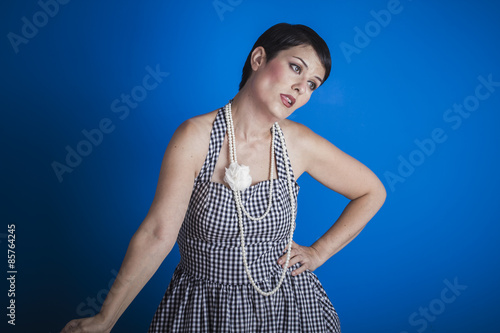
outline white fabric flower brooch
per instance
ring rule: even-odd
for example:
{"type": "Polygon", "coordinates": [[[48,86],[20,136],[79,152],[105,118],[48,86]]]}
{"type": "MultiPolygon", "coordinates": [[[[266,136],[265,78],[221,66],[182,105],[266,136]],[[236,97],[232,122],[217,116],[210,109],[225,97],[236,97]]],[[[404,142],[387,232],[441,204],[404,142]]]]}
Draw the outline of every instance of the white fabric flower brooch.
{"type": "Polygon", "coordinates": [[[224,180],[230,187],[232,190],[241,191],[245,190],[251,185],[252,179],[250,175],[249,167],[244,165],[240,165],[235,162],[231,162],[229,168],[225,168],[226,170],[224,180]]]}

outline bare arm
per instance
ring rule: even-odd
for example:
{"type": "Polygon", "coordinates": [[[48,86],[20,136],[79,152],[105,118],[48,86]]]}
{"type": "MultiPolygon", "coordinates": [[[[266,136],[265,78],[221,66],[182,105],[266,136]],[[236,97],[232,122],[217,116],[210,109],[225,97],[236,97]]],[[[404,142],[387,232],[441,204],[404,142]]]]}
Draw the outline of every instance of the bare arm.
{"type": "Polygon", "coordinates": [[[320,266],[357,236],[384,203],[386,196],[385,188],[375,174],[364,165],[352,157],[346,154],[325,139],[315,134],[301,125],[295,135],[301,139],[296,141],[295,150],[293,162],[297,164],[299,172],[307,172],[315,179],[329,188],[343,195],[351,200],[333,226],[310,247],[306,247],[293,244],[292,257],[290,265],[300,262],[302,266],[294,271],[294,275],[299,274],[307,269],[313,270],[320,266]]]}
{"type": "Polygon", "coordinates": [[[175,242],[188,205],[199,158],[197,153],[200,148],[199,136],[195,127],[188,121],[179,127],[172,138],[166,150],[162,164],[157,188],[153,202],[147,215],[131,239],[123,261],[117,276],[102,306],[100,313],[93,318],[89,318],[74,320],[66,325],[62,332],[109,332],[122,314],[152,276],[171,250],[175,242]]]}

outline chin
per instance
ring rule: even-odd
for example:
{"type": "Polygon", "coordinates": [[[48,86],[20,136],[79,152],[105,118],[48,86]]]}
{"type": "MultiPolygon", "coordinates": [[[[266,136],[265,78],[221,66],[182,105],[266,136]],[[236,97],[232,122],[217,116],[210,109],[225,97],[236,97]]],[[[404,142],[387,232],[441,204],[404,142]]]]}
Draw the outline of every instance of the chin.
{"type": "Polygon", "coordinates": [[[288,117],[295,111],[295,108],[294,107],[288,108],[282,105],[280,106],[279,106],[274,110],[273,114],[277,120],[275,121],[280,121],[287,118],[288,117]]]}

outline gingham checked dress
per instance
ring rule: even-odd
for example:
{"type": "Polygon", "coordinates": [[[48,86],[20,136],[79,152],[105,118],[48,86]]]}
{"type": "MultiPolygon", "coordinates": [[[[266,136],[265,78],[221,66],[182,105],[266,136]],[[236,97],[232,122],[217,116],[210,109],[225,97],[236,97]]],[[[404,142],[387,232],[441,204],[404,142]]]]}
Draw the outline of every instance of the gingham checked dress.
{"type": "MultiPolygon", "coordinates": [[[[252,332],[273,333],[296,332],[341,332],[337,314],[316,275],[309,270],[292,278],[290,271],[298,266],[290,268],[279,290],[273,295],[267,297],[259,294],[250,283],[246,275],[242,259],[237,210],[232,191],[223,184],[212,182],[211,179],[226,133],[223,107],[218,112],[212,128],[208,153],[198,176],[195,180],[189,205],[177,239],[181,258],[164,296],[155,313],[148,332],[180,332],[199,333],[206,332],[229,333],[252,332]]],[[[274,180],[273,205],[268,215],[261,221],[252,221],[244,215],[243,220],[248,263],[253,279],[262,290],[269,291],[277,285],[282,271],[277,262],[287,244],[290,229],[290,202],[285,167],[286,161],[280,140],[275,140],[275,152],[278,178],[274,180]]],[[[251,216],[261,216],[267,208],[269,195],[269,179],[256,184],[242,192],[241,199],[251,216]]],[[[290,169],[296,198],[299,188],[290,169]]]]}

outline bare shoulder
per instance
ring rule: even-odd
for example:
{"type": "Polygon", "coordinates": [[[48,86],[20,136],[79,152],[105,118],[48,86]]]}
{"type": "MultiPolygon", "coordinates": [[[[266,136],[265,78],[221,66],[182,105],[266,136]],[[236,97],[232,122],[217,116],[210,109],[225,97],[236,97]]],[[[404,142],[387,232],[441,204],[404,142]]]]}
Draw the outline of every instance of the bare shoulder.
{"type": "Polygon", "coordinates": [[[291,121],[283,122],[282,128],[287,140],[287,146],[292,166],[296,176],[306,172],[325,186],[341,194],[350,199],[357,198],[371,191],[376,191],[380,193],[385,193],[383,186],[377,176],[367,167],[353,157],[347,154],[326,139],[315,133],[304,125],[291,121]]]}
{"type": "Polygon", "coordinates": [[[176,130],[171,139],[167,148],[167,153],[176,151],[176,157],[183,157],[183,160],[190,161],[196,175],[199,171],[206,155],[209,145],[211,129],[218,110],[217,110],[197,116],[185,120],[176,130]]]}
{"type": "Polygon", "coordinates": [[[194,153],[196,150],[201,149],[208,148],[209,141],[211,130],[217,111],[218,110],[196,116],[185,120],[176,130],[169,144],[170,145],[180,145],[188,149],[194,153]]]}
{"type": "Polygon", "coordinates": [[[287,147],[289,155],[294,172],[297,178],[308,169],[308,161],[310,161],[311,157],[310,155],[314,153],[312,150],[319,145],[332,144],[320,136],[304,125],[291,120],[286,119],[279,123],[286,140],[287,147]]]}
{"type": "Polygon", "coordinates": [[[306,126],[300,123],[287,119],[280,122],[280,127],[281,127],[288,140],[299,143],[303,141],[304,139],[307,140],[318,138],[319,136],[306,126]]]}
{"type": "Polygon", "coordinates": [[[197,139],[201,136],[209,135],[216,115],[218,110],[216,110],[208,113],[202,114],[188,119],[183,122],[177,129],[175,134],[181,137],[185,137],[193,139],[197,139]]]}

